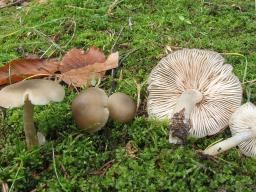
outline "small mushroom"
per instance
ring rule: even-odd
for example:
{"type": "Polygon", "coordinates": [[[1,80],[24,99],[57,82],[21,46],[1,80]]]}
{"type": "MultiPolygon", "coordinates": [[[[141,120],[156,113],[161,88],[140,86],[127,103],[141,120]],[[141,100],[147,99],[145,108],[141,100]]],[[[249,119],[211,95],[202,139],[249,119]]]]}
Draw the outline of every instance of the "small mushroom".
{"type": "Polygon", "coordinates": [[[235,111],[232,115],[230,119],[229,124],[232,135],[232,137],[227,139],[207,148],[203,151],[203,154],[209,155],[213,156],[228,150],[233,147],[238,146],[242,153],[247,156],[256,156],[256,106],[249,102],[244,104],[235,111]]]}
{"type": "Polygon", "coordinates": [[[0,91],[0,106],[5,108],[9,108],[20,107],[24,105],[23,121],[26,140],[28,150],[31,149],[35,146],[39,145],[37,134],[34,124],[33,117],[34,105],[45,105],[51,102],[58,102],[62,101],[65,95],[65,92],[62,86],[55,82],[49,80],[37,79],[27,80],[16,83],[8,86],[4,88],[0,91]]]}
{"type": "Polygon", "coordinates": [[[73,115],[75,120],[75,121],[80,128],[85,130],[90,133],[93,133],[99,130],[104,127],[108,120],[109,115],[109,111],[107,107],[107,102],[108,98],[104,90],[97,88],[91,87],[93,88],[88,88],[85,92],[79,93],[73,101],[71,106],[73,115]]]}
{"type": "Polygon", "coordinates": [[[238,78],[232,72],[232,66],[228,64],[224,64],[224,58],[218,53],[211,51],[195,49],[184,49],[172,53],[163,58],[151,72],[148,83],[148,90],[149,94],[148,98],[147,109],[150,116],[154,116],[160,118],[167,118],[171,120],[169,139],[169,143],[183,144],[186,140],[188,134],[195,137],[200,138],[217,133],[228,126],[228,121],[232,113],[240,106],[242,97],[242,89],[238,78]]]}
{"type": "Polygon", "coordinates": [[[136,113],[136,105],[134,101],[127,95],[123,93],[118,92],[111,95],[108,100],[108,108],[110,112],[110,117],[115,120],[124,123],[126,123],[132,120],[134,117],[136,113]]]}

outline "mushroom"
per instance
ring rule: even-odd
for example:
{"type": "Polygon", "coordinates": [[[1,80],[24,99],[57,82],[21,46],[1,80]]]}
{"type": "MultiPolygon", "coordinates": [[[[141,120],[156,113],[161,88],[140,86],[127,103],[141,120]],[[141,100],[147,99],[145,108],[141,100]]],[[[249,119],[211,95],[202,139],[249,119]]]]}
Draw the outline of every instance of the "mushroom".
{"type": "Polygon", "coordinates": [[[224,64],[224,58],[219,54],[213,51],[194,49],[183,49],[172,53],[163,58],[152,71],[149,77],[148,84],[148,90],[149,94],[148,98],[147,109],[150,116],[154,116],[160,118],[166,118],[171,119],[169,142],[172,143],[181,144],[185,142],[188,134],[195,137],[200,138],[218,133],[221,130],[227,127],[229,118],[234,111],[240,106],[242,97],[242,89],[238,78],[232,72],[232,66],[228,64],[224,64]]]}
{"type": "Polygon", "coordinates": [[[109,115],[109,111],[107,107],[107,102],[108,98],[104,90],[97,88],[91,87],[93,88],[88,88],[86,91],[79,94],[76,97],[73,101],[71,106],[73,114],[75,121],[80,128],[85,130],[90,133],[93,133],[99,130],[104,127],[108,120],[109,115]]]}
{"type": "Polygon", "coordinates": [[[238,146],[242,153],[247,156],[256,156],[256,106],[249,102],[247,102],[237,109],[232,115],[229,122],[229,126],[232,134],[232,137],[227,139],[207,148],[203,151],[203,154],[209,155],[213,155],[213,156],[228,150],[233,147],[238,146]]]}
{"type": "Polygon", "coordinates": [[[24,105],[24,109],[23,118],[24,128],[27,146],[28,149],[32,149],[33,147],[38,145],[39,143],[36,130],[34,124],[33,117],[34,105],[45,105],[52,101],[55,102],[59,102],[63,100],[65,93],[63,87],[59,84],[55,82],[48,80],[38,79],[29,80],[21,81],[17,83],[7,86],[0,91],[0,106],[5,108],[9,108],[20,107],[24,105]]]}
{"type": "Polygon", "coordinates": [[[124,123],[126,123],[132,120],[134,117],[136,113],[136,105],[134,101],[127,95],[123,93],[118,92],[111,95],[108,100],[108,108],[110,113],[110,117],[115,120],[124,123]]]}

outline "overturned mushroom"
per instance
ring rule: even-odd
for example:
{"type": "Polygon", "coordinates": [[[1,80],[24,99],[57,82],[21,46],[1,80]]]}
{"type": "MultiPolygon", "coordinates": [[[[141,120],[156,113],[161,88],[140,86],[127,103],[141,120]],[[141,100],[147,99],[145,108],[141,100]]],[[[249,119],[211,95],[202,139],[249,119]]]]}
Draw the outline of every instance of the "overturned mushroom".
{"type": "Polygon", "coordinates": [[[183,49],[170,54],[161,60],[157,66],[151,72],[148,83],[148,90],[149,94],[147,106],[149,115],[161,118],[169,118],[172,122],[170,128],[169,143],[184,143],[188,134],[198,138],[217,133],[228,125],[228,121],[231,115],[241,104],[242,92],[241,85],[238,78],[232,72],[232,66],[228,64],[224,64],[224,58],[219,54],[212,51],[193,49],[183,49]]]}
{"type": "Polygon", "coordinates": [[[210,155],[216,155],[223,152],[228,150],[233,147],[238,146],[242,153],[247,156],[256,156],[256,106],[249,102],[248,102],[237,109],[231,116],[229,124],[231,132],[233,136],[232,137],[218,143],[208,148],[203,151],[203,154],[210,155]]]}
{"type": "Polygon", "coordinates": [[[111,95],[108,100],[108,108],[110,113],[110,117],[115,120],[124,123],[126,123],[132,120],[134,117],[136,113],[136,105],[134,101],[127,95],[123,93],[118,92],[111,95]]]}
{"type": "Polygon", "coordinates": [[[34,105],[45,105],[51,102],[59,102],[63,100],[65,93],[63,87],[57,83],[49,80],[35,79],[33,80],[27,80],[16,83],[8,86],[4,88],[0,91],[0,106],[5,108],[9,108],[20,107],[24,105],[24,111],[23,120],[27,146],[28,149],[32,149],[33,147],[38,145],[39,143],[36,130],[34,126],[33,115],[34,105]]]}
{"type": "Polygon", "coordinates": [[[85,130],[90,133],[93,133],[99,130],[104,127],[108,120],[109,115],[109,111],[107,108],[107,102],[108,98],[104,90],[103,90],[99,88],[88,88],[86,91],[79,94],[76,97],[73,101],[71,106],[74,118],[77,124],[80,128],[85,130]]]}

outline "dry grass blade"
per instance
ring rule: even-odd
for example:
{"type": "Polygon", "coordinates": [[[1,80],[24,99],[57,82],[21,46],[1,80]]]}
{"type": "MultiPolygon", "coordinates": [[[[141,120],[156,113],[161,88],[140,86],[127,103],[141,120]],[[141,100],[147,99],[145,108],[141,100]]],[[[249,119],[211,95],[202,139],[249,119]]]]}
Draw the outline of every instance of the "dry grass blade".
{"type": "Polygon", "coordinates": [[[111,160],[104,164],[100,169],[90,172],[89,175],[97,175],[104,176],[108,169],[111,168],[115,161],[115,159],[111,160]]]}
{"type": "Polygon", "coordinates": [[[3,182],[2,185],[2,192],[9,192],[9,188],[7,183],[3,182]]]}

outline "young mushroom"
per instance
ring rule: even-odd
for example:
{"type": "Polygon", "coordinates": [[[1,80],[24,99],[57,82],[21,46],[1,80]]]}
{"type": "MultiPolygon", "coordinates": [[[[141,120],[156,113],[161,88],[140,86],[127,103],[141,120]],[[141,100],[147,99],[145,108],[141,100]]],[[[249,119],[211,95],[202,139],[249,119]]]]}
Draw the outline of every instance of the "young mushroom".
{"type": "Polygon", "coordinates": [[[122,123],[126,123],[132,120],[134,117],[136,113],[136,105],[134,101],[127,95],[123,93],[118,92],[111,95],[108,100],[108,108],[110,113],[110,117],[115,120],[122,123]]]}
{"type": "Polygon", "coordinates": [[[51,102],[58,102],[62,101],[65,95],[64,88],[59,84],[53,81],[40,79],[35,79],[31,80],[27,80],[16,83],[8,86],[4,88],[0,91],[0,106],[6,108],[11,108],[24,106],[23,121],[27,147],[29,150],[38,145],[39,143],[37,133],[34,124],[33,117],[34,105],[45,105],[51,102]]]}
{"type": "Polygon", "coordinates": [[[234,111],[240,106],[242,97],[242,89],[238,78],[232,72],[232,66],[228,64],[224,64],[224,58],[218,53],[211,51],[195,49],[183,49],[172,53],[163,58],[155,68],[151,72],[148,82],[148,90],[149,94],[148,99],[147,108],[149,115],[161,118],[167,118],[171,119],[169,139],[169,143],[183,144],[186,140],[187,135],[189,134],[195,137],[200,138],[208,135],[212,135],[227,127],[229,118],[234,111]]]}
{"type": "Polygon", "coordinates": [[[232,115],[229,122],[229,126],[232,134],[232,137],[227,139],[207,148],[203,151],[203,154],[209,155],[213,156],[228,150],[236,146],[239,146],[239,148],[244,155],[249,156],[256,156],[256,106],[249,102],[244,104],[235,111],[232,115]]]}
{"type": "Polygon", "coordinates": [[[90,133],[93,133],[103,128],[107,122],[109,117],[109,111],[107,107],[107,102],[108,98],[104,90],[97,88],[91,87],[93,88],[88,88],[86,91],[79,94],[76,97],[73,101],[71,106],[74,119],[77,124],[80,128],[85,130],[90,133]]]}

